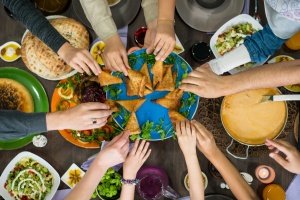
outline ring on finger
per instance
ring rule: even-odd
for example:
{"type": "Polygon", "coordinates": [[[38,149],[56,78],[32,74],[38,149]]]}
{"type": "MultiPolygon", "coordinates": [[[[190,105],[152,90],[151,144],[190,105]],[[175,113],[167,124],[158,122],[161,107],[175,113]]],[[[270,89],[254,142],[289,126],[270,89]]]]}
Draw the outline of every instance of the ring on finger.
{"type": "Polygon", "coordinates": [[[95,117],[92,122],[92,124],[97,124],[97,119],[95,117]]]}

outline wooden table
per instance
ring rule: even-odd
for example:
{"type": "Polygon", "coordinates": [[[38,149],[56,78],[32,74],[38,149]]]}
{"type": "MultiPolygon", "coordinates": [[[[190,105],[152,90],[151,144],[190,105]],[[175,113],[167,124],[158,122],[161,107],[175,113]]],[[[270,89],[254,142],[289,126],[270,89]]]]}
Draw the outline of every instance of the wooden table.
{"type": "MultiPolygon", "coordinates": [[[[90,156],[98,152],[100,149],[84,149],[76,146],[67,141],[56,131],[51,131],[45,134],[48,140],[47,145],[43,148],[37,148],[30,144],[20,149],[8,151],[0,151],[0,171],[1,173],[9,162],[21,151],[29,151],[38,155],[48,161],[58,172],[61,176],[67,170],[72,163],[76,163],[79,166],[90,156]]],[[[187,173],[187,170],[183,155],[177,142],[171,138],[164,141],[151,142],[150,148],[152,149],[152,153],[146,163],[153,163],[161,166],[168,172],[170,179],[170,184],[182,197],[190,195],[185,188],[183,182],[184,177],[187,173]]],[[[244,160],[238,160],[226,154],[229,159],[236,167],[240,171],[249,173],[253,175],[256,164],[266,164],[272,166],[276,172],[276,178],[274,182],[279,184],[286,190],[294,175],[285,170],[266,155],[251,158],[244,160]]],[[[182,20],[176,12],[175,18],[176,22],[175,29],[178,36],[186,51],[180,55],[194,68],[204,63],[195,61],[191,56],[190,50],[192,45],[197,41],[203,41],[209,43],[211,35],[197,31],[187,26],[182,20]]],[[[25,29],[22,25],[8,17],[2,8],[0,8],[0,45],[8,41],[15,41],[20,43],[25,29]]],[[[221,180],[215,178],[208,172],[208,160],[198,151],[199,162],[203,171],[207,176],[209,182],[205,194],[218,193],[234,197],[230,190],[222,189],[220,187],[221,180]]],[[[34,75],[43,85],[47,93],[50,105],[53,91],[58,82],[46,80],[30,72],[25,66],[21,59],[11,63],[7,63],[0,59],[0,67],[5,67],[10,66],[22,69],[34,75]]],[[[140,27],[145,25],[142,8],[134,20],[129,26],[128,39],[128,48],[135,45],[133,37],[135,31],[140,27]]],[[[251,186],[260,196],[262,188],[266,185],[261,183],[255,178],[251,186]]],[[[300,57],[300,52],[292,53],[288,54],[283,49],[276,51],[275,55],[286,54],[299,59],[300,57]]],[[[73,10],[72,5],[65,11],[64,15],[79,20],[73,10]]],[[[263,5],[263,1],[260,1],[260,14],[262,18],[262,24],[265,25],[266,21],[263,5]]],[[[253,14],[254,1],[251,0],[250,15],[253,14]]],[[[96,36],[93,30],[88,29],[93,40],[96,36]]],[[[65,184],[61,182],[59,189],[64,189],[68,188],[65,184]]],[[[289,142],[295,143],[293,136],[290,134],[289,142]]],[[[215,58],[212,54],[210,59],[215,58]]],[[[136,196],[135,199],[142,199],[136,196]]]]}

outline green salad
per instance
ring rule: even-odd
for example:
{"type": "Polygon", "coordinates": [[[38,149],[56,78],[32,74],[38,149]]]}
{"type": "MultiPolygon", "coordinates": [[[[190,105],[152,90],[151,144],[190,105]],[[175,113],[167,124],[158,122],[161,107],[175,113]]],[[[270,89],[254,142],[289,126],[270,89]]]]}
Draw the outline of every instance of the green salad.
{"type": "Polygon", "coordinates": [[[244,40],[244,39],[246,36],[250,36],[257,31],[257,30],[252,27],[252,24],[248,23],[242,23],[234,26],[229,29],[218,35],[218,38],[216,42],[215,46],[217,50],[220,55],[224,55],[225,53],[230,51],[243,44],[244,40]]]}
{"type": "Polygon", "coordinates": [[[51,189],[53,185],[53,176],[48,169],[36,161],[28,157],[24,157],[15,166],[13,170],[10,171],[8,178],[4,186],[8,191],[10,195],[16,199],[27,200],[43,200],[48,193],[50,193],[51,189]]]}

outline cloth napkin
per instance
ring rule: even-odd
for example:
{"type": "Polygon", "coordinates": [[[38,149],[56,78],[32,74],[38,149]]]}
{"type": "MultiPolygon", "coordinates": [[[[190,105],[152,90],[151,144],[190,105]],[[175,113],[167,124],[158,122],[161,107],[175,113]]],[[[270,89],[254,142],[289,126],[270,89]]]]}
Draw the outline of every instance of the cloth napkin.
{"type": "Polygon", "coordinates": [[[57,190],[57,191],[53,197],[52,200],[61,200],[65,198],[72,189],[66,189],[62,190],[57,190]]]}
{"type": "MultiPolygon", "coordinates": [[[[127,40],[128,30],[128,26],[125,26],[125,27],[118,29],[118,33],[126,49],[127,45],[127,40]]],[[[93,44],[99,41],[101,41],[101,40],[99,37],[93,41],[90,47],[92,47],[93,44]]]]}
{"type": "MultiPolygon", "coordinates": [[[[88,170],[88,169],[94,160],[97,155],[98,154],[96,154],[92,156],[86,161],[81,165],[81,168],[84,170],[88,170]]],[[[115,171],[119,171],[120,169],[123,165],[123,163],[121,163],[112,167],[115,171]]],[[[100,151],[110,142],[104,141],[103,141],[101,146],[101,150],[100,151]]],[[[132,149],[134,143],[130,143],[129,145],[130,148],[128,153],[130,153],[132,149]]]]}
{"type": "Polygon", "coordinates": [[[286,191],[286,200],[294,200],[299,199],[300,193],[300,175],[296,175],[290,184],[286,191]]]}

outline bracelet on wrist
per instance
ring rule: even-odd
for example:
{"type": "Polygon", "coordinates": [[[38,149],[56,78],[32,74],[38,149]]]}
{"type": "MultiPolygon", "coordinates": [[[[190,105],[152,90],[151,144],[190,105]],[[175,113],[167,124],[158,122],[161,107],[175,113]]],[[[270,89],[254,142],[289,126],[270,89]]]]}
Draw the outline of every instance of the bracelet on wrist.
{"type": "Polygon", "coordinates": [[[133,185],[133,186],[137,184],[139,181],[137,178],[132,180],[127,180],[123,178],[121,178],[121,184],[126,185],[133,185]]]}
{"type": "Polygon", "coordinates": [[[161,22],[169,22],[173,24],[174,26],[175,24],[175,19],[173,20],[164,19],[160,19],[159,18],[158,23],[161,22]]]}

